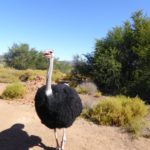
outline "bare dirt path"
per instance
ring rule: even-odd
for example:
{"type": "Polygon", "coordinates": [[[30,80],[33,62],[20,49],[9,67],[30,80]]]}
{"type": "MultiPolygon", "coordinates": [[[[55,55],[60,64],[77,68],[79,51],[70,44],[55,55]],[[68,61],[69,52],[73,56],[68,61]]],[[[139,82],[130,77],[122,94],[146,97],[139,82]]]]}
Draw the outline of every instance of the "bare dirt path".
{"type": "MultiPolygon", "coordinates": [[[[36,114],[33,106],[31,105],[13,103],[13,102],[9,103],[3,100],[0,100],[0,150],[55,150],[55,142],[53,130],[51,130],[42,125],[36,114]],[[41,147],[37,145],[40,143],[41,147]]],[[[127,133],[123,133],[119,128],[114,127],[98,126],[92,123],[86,121],[80,118],[78,118],[74,123],[72,127],[68,128],[67,133],[67,141],[65,149],[68,150],[150,150],[150,139],[142,138],[137,139],[133,140],[127,133]]]]}

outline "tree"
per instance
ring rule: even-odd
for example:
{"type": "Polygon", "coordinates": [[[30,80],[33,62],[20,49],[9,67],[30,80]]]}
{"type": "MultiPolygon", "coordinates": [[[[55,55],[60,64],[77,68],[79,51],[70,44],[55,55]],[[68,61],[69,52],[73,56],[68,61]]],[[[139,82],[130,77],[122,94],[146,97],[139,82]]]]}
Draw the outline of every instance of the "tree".
{"type": "MultiPolygon", "coordinates": [[[[29,69],[27,68],[34,69],[46,69],[48,67],[48,63],[46,59],[43,57],[43,53],[36,50],[37,49],[31,48],[31,50],[28,44],[12,44],[14,45],[10,48],[9,49],[8,53],[5,54],[5,60],[8,66],[18,69],[29,69]]],[[[55,58],[54,63],[54,69],[59,70],[65,73],[70,72],[71,68],[72,70],[72,66],[69,62],[65,61],[61,61],[57,58],[55,58]]]]}
{"type": "Polygon", "coordinates": [[[13,67],[17,69],[26,69],[28,68],[29,56],[29,48],[28,44],[23,44],[17,45],[19,44],[13,44],[13,45],[10,49],[9,47],[9,52],[5,54],[5,59],[8,66],[13,67]]]}
{"type": "Polygon", "coordinates": [[[10,48],[9,49],[8,53],[6,53],[4,57],[5,57],[5,60],[8,66],[13,67],[17,69],[29,69],[27,68],[34,69],[46,69],[47,65],[47,63],[46,58],[45,60],[41,52],[38,52],[36,49],[32,48],[30,49],[28,44],[12,44],[14,45],[10,48]]]}
{"type": "Polygon", "coordinates": [[[134,13],[131,17],[133,22],[126,21],[122,27],[116,27],[110,32],[108,32],[107,37],[104,39],[97,41],[95,51],[93,67],[96,71],[94,73],[92,78],[96,79],[99,86],[105,92],[114,91],[112,92],[127,94],[131,96],[135,96],[138,95],[145,99],[147,99],[150,95],[147,93],[150,89],[149,82],[150,84],[150,26],[150,18],[143,16],[142,10],[134,13]]]}
{"type": "Polygon", "coordinates": [[[78,72],[91,77],[95,82],[103,93],[116,94],[125,94],[131,96],[135,96],[137,95],[146,100],[150,103],[150,63],[150,18],[144,16],[142,11],[136,11],[131,17],[131,21],[125,21],[123,25],[119,27],[117,26],[107,33],[106,37],[102,39],[96,41],[94,53],[93,52],[89,55],[92,61],[80,61],[76,67],[78,72]]]}
{"type": "Polygon", "coordinates": [[[117,91],[119,89],[120,85],[120,81],[121,65],[116,59],[117,52],[116,49],[107,49],[107,51],[103,49],[103,45],[101,45],[102,47],[96,51],[95,52],[93,64],[92,78],[101,90],[108,93],[113,93],[117,91]]]}
{"type": "Polygon", "coordinates": [[[48,64],[47,60],[43,57],[43,54],[44,53],[40,52],[36,55],[35,68],[38,69],[43,69],[41,70],[46,69],[47,69],[48,65],[48,64]]]}

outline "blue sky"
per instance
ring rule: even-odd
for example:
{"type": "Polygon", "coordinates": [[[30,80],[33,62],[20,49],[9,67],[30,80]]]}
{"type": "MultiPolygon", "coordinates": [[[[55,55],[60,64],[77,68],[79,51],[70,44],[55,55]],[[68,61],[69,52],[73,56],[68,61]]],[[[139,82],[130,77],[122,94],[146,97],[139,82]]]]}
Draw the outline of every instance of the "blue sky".
{"type": "Polygon", "coordinates": [[[35,48],[40,51],[50,48],[54,50],[55,56],[60,58],[60,60],[71,60],[75,54],[84,54],[92,52],[94,50],[95,44],[96,39],[104,38],[109,30],[110,31],[113,27],[123,25],[123,22],[130,19],[131,15],[136,11],[141,9],[148,16],[150,16],[150,0],[107,0],[103,1],[97,0],[36,0],[0,0],[0,54],[7,52],[9,47],[10,47],[15,43],[26,43],[30,45],[30,48],[35,48]]]}

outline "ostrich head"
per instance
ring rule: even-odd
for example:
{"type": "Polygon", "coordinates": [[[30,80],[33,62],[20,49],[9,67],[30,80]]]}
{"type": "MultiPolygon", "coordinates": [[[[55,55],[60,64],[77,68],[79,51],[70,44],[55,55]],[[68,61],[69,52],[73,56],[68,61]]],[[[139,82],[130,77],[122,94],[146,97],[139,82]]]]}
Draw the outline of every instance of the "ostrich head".
{"type": "Polygon", "coordinates": [[[51,89],[52,78],[53,64],[54,56],[53,51],[49,50],[47,51],[46,51],[43,53],[45,58],[47,58],[49,61],[49,65],[47,73],[46,86],[46,91],[45,91],[47,96],[53,95],[52,94],[52,87],[51,89]]]}
{"type": "Polygon", "coordinates": [[[47,50],[49,51],[46,51],[43,53],[45,58],[49,59],[54,58],[54,55],[52,50],[47,50]]]}

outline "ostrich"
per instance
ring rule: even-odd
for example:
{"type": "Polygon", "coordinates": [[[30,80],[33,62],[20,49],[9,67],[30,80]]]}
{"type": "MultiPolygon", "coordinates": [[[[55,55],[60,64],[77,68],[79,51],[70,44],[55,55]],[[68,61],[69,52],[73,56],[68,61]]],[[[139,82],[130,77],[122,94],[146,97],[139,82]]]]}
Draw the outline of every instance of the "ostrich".
{"type": "Polygon", "coordinates": [[[82,111],[82,105],[81,100],[76,91],[67,85],[62,83],[54,85],[51,84],[52,80],[53,63],[54,57],[53,52],[51,51],[46,51],[48,52],[44,52],[44,56],[49,60],[49,65],[47,75],[46,85],[45,85],[38,89],[36,94],[35,97],[35,107],[37,114],[44,125],[51,129],[54,129],[55,137],[57,146],[57,150],[64,150],[64,145],[66,141],[66,128],[71,126],[75,120],[80,114],[82,111]],[[63,134],[61,143],[59,143],[57,133],[57,127],[58,129],[63,128],[63,134]]]}

